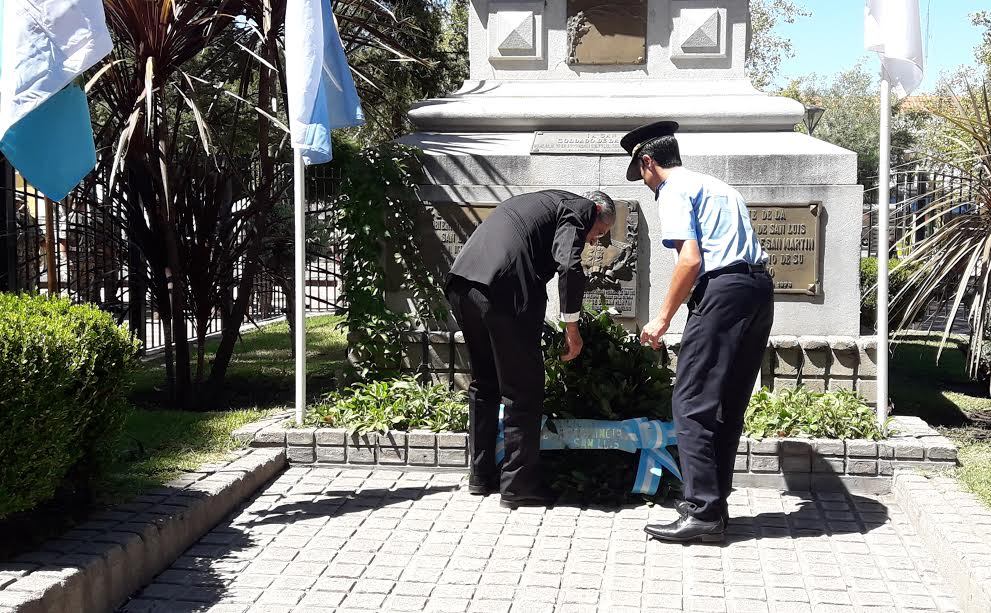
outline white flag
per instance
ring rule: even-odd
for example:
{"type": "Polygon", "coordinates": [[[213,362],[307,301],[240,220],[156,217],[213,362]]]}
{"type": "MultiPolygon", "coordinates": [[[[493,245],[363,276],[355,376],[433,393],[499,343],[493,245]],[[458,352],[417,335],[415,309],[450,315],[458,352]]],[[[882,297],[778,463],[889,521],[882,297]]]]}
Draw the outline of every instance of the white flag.
{"type": "Polygon", "coordinates": [[[922,82],[924,71],[924,57],[920,21],[918,0],[865,0],[865,46],[867,50],[874,51],[879,54],[884,71],[896,95],[903,97],[911,93],[922,82]]]}

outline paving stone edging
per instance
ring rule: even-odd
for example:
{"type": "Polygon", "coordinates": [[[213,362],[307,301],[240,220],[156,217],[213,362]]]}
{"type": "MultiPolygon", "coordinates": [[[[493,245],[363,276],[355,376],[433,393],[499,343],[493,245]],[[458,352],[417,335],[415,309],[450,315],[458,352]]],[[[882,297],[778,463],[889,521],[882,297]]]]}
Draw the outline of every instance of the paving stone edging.
{"type": "Polygon", "coordinates": [[[935,560],[943,576],[952,584],[964,613],[985,613],[991,610],[991,510],[970,493],[963,491],[956,480],[949,478],[933,478],[911,471],[898,471],[894,478],[893,493],[898,503],[908,516],[919,536],[935,560]]]}
{"type": "Polygon", "coordinates": [[[11,564],[0,564],[0,612],[35,613],[101,613],[112,610],[171,564],[184,551],[237,506],[285,468],[287,460],[283,449],[250,449],[239,453],[239,457],[229,463],[202,467],[138,498],[131,502],[97,514],[58,538],[44,543],[39,550],[18,556],[11,564]]]}
{"type": "MultiPolygon", "coordinates": [[[[893,424],[895,435],[884,441],[819,439],[742,439],[737,454],[735,484],[739,487],[763,488],[790,491],[846,491],[863,494],[885,494],[891,491],[893,474],[900,468],[943,470],[956,466],[957,450],[954,444],[916,417],[896,417],[893,424]]],[[[236,438],[255,447],[285,448],[289,463],[400,466],[468,469],[468,442],[466,433],[435,433],[419,431],[361,435],[351,434],[343,429],[285,427],[286,415],[248,425],[235,432],[236,438]]]]}

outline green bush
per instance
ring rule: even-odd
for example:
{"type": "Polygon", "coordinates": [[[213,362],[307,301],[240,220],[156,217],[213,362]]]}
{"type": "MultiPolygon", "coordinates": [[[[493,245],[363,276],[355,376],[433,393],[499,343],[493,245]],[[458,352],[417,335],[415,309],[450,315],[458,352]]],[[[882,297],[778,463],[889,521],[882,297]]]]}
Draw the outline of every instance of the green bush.
{"type": "Polygon", "coordinates": [[[641,344],[638,335],[629,332],[613,320],[609,312],[593,313],[586,309],[578,323],[584,344],[582,353],[575,360],[565,363],[560,358],[564,348],[564,336],[562,331],[548,328],[544,336],[544,346],[546,378],[544,412],[550,417],[619,420],[643,417],[666,420],[671,419],[672,372],[662,365],[660,353],[641,344]]]}
{"type": "Polygon", "coordinates": [[[467,430],[468,416],[465,393],[452,390],[446,385],[423,386],[411,377],[391,380],[356,384],[343,391],[332,393],[309,411],[307,423],[311,425],[340,428],[345,428],[353,432],[364,433],[397,430],[428,429],[434,432],[451,431],[463,432],[467,430]]]}
{"type": "Polygon", "coordinates": [[[63,485],[84,493],[106,459],[108,447],[120,431],[126,414],[125,387],[129,371],[136,361],[139,344],[106,313],[92,306],[72,305],[68,300],[22,295],[0,294],[0,518],[30,509],[51,498],[63,485]]]}
{"type": "Polygon", "coordinates": [[[776,437],[794,437],[877,440],[886,437],[886,431],[877,424],[875,411],[864,404],[860,397],[852,391],[841,390],[827,393],[814,392],[806,388],[801,387],[796,389],[787,389],[772,393],[765,388],[751,398],[744,429],[748,435],[755,438],[776,437]]]}
{"type": "MultiPolygon", "coordinates": [[[[860,263],[860,277],[861,309],[860,316],[861,324],[868,327],[874,327],[876,323],[877,297],[876,285],[878,278],[877,258],[861,258],[860,263]]],[[[891,272],[901,264],[898,259],[889,259],[889,321],[893,327],[899,323],[905,312],[904,307],[896,304],[896,308],[892,308],[891,301],[904,287],[914,270],[914,266],[906,266],[895,272],[891,272]]]]}
{"type": "MultiPolygon", "coordinates": [[[[592,313],[586,310],[581,316],[579,327],[584,343],[583,351],[575,360],[566,363],[560,360],[564,344],[563,332],[549,328],[544,336],[546,380],[544,414],[551,418],[571,418],[617,420],[643,417],[670,421],[673,373],[662,364],[662,354],[640,344],[638,335],[629,332],[613,320],[609,312],[592,313]]],[[[569,450],[542,452],[543,472],[551,478],[551,487],[565,495],[576,497],[586,502],[601,504],[620,504],[637,497],[630,493],[636,476],[640,454],[609,450],[569,450]]],[[[677,482],[666,473],[654,500],[666,498],[677,482]]]]}

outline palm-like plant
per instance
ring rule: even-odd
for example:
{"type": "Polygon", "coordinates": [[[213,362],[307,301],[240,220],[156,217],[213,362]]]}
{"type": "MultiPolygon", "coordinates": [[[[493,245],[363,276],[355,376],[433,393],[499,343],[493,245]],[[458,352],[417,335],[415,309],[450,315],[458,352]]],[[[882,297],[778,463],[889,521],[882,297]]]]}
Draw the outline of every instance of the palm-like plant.
{"type": "Polygon", "coordinates": [[[914,243],[908,256],[903,258],[898,268],[910,273],[905,286],[892,299],[892,308],[904,309],[901,320],[893,323],[904,328],[932,305],[947,308],[949,313],[941,341],[940,353],[945,346],[953,323],[962,308],[969,307],[969,320],[972,331],[972,349],[969,364],[972,376],[976,376],[980,365],[981,346],[991,331],[991,210],[991,101],[986,83],[977,88],[965,81],[960,95],[952,94],[932,113],[944,123],[941,140],[924,153],[924,163],[932,170],[946,173],[947,179],[936,184],[935,189],[918,197],[930,201],[919,213],[911,234],[926,237],[914,243]]]}
{"type": "MultiPolygon", "coordinates": [[[[109,177],[108,193],[127,200],[127,217],[116,221],[148,261],[147,278],[155,307],[165,324],[167,377],[172,397],[182,407],[192,403],[194,378],[186,322],[193,318],[199,343],[195,382],[207,377],[203,349],[208,322],[219,316],[224,332],[208,377],[215,389],[223,382],[241,326],[248,311],[273,208],[286,194],[290,175],[279,170],[289,159],[285,125],[285,88],[281,42],[287,0],[105,0],[106,17],[116,44],[114,56],[95,70],[89,85],[101,168],[94,176],[109,177]]],[[[404,61],[419,61],[406,47],[415,27],[378,0],[342,0],[333,2],[345,48],[353,56],[373,51],[404,61]]],[[[388,88],[358,67],[356,81],[365,93],[388,88]]]]}

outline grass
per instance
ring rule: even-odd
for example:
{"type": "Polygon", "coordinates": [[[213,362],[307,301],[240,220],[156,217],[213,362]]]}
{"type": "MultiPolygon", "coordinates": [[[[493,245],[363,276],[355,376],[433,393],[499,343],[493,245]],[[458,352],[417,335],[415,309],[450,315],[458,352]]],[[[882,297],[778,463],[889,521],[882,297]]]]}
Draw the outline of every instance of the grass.
{"type": "MultiPolygon", "coordinates": [[[[124,431],[115,444],[110,472],[98,492],[102,501],[115,502],[168,481],[203,464],[223,460],[237,447],[230,434],[240,426],[287,409],[294,391],[294,363],[288,325],[280,323],[246,333],[235,349],[224,392],[210,409],[230,409],[195,412],[163,409],[165,378],[164,360],[160,357],[144,362],[135,376],[132,399],[136,408],[128,417],[124,431]]],[[[321,395],[335,387],[335,371],[342,367],[346,358],[346,337],[339,325],[340,317],[324,316],[307,319],[307,369],[308,389],[313,396],[321,395]]],[[[207,343],[207,360],[212,359],[219,341],[212,340],[207,343]]]]}
{"type": "Polygon", "coordinates": [[[191,412],[171,410],[139,410],[134,411],[128,416],[124,430],[115,443],[110,465],[104,479],[98,484],[97,495],[99,504],[114,504],[122,502],[147,490],[161,485],[204,464],[230,460],[233,451],[242,446],[231,437],[232,432],[241,426],[264,417],[274,411],[240,410],[221,412],[191,412]]]}
{"type": "Polygon", "coordinates": [[[991,399],[986,386],[970,381],[966,371],[966,339],[958,337],[951,339],[938,362],[936,358],[938,350],[938,334],[916,333],[904,337],[896,346],[891,360],[890,391],[896,414],[919,416],[936,427],[958,444],[961,467],[957,472],[959,481],[991,507],[991,399]]]}
{"type": "MultiPolygon", "coordinates": [[[[209,409],[264,409],[287,405],[293,400],[294,380],[294,361],[288,325],[283,322],[245,333],[236,347],[227,373],[225,389],[213,400],[209,409]]],[[[336,372],[346,364],[346,335],[340,326],[341,318],[336,316],[322,316],[307,319],[307,379],[309,395],[312,399],[336,388],[336,372]]],[[[164,406],[165,370],[164,358],[159,356],[144,363],[134,382],[133,401],[139,406],[164,406]]],[[[219,341],[214,339],[207,342],[206,360],[208,365],[215,354],[219,341]]]]}

